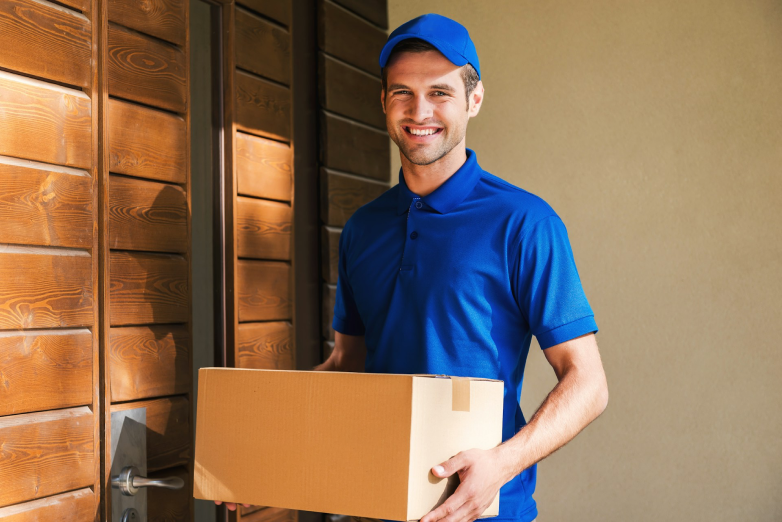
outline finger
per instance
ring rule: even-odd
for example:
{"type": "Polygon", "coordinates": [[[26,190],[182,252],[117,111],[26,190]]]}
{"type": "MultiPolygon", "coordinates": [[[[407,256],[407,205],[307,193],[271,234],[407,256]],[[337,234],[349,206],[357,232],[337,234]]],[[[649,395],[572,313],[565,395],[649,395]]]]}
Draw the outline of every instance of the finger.
{"type": "Polygon", "coordinates": [[[237,508],[236,504],[234,503],[226,503],[226,506],[229,511],[235,511],[237,508]]]}
{"type": "Polygon", "coordinates": [[[222,504],[222,501],[214,501],[217,506],[218,504],[218,506],[222,504]]]}
{"type": "Polygon", "coordinates": [[[472,522],[478,518],[481,513],[478,508],[478,503],[473,499],[469,499],[464,503],[452,514],[442,519],[440,522],[472,522]]]}
{"type": "Polygon", "coordinates": [[[459,488],[445,501],[445,502],[422,518],[420,522],[436,522],[455,513],[460,509],[467,499],[466,499],[464,494],[460,493],[459,488]]]}
{"type": "Polygon", "coordinates": [[[461,453],[448,460],[432,468],[432,473],[437,477],[444,478],[452,475],[464,467],[464,459],[461,453]]]}
{"type": "Polygon", "coordinates": [[[243,504],[245,503],[241,504],[246,508],[248,508],[252,506],[249,504],[243,504]]]}

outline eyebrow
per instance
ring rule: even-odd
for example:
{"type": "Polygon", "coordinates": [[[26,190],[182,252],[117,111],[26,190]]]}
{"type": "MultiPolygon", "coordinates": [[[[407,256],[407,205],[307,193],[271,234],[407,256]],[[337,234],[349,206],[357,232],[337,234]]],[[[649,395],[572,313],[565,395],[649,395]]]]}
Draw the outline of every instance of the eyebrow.
{"type": "MultiPolygon", "coordinates": [[[[435,90],[439,90],[451,92],[455,92],[455,89],[451,86],[447,84],[436,84],[431,86],[428,88],[435,90]]],[[[386,88],[390,91],[398,90],[403,89],[408,90],[411,88],[403,84],[393,84],[386,88]]]]}

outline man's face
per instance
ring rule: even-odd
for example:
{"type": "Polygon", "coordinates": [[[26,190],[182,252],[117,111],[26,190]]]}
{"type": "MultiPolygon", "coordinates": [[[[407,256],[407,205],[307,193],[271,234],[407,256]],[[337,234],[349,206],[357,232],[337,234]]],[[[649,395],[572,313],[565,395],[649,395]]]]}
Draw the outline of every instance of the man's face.
{"type": "Polygon", "coordinates": [[[417,165],[429,165],[439,160],[465,139],[467,124],[470,117],[476,115],[480,105],[482,90],[480,82],[468,104],[460,67],[455,65],[436,50],[418,53],[401,53],[393,57],[387,64],[387,91],[381,95],[389,135],[410,162],[417,165]]]}

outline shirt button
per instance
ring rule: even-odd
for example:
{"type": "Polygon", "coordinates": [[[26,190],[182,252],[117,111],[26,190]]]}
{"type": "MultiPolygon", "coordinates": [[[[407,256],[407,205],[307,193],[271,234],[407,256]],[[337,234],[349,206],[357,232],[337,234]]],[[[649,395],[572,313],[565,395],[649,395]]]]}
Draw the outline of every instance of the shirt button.
{"type": "Polygon", "coordinates": [[[410,238],[413,240],[414,240],[418,237],[418,233],[415,231],[414,231],[410,234],[410,238]]]}
{"type": "Polygon", "coordinates": [[[417,209],[421,209],[423,207],[423,203],[419,201],[418,200],[415,204],[415,206],[417,209]]]}

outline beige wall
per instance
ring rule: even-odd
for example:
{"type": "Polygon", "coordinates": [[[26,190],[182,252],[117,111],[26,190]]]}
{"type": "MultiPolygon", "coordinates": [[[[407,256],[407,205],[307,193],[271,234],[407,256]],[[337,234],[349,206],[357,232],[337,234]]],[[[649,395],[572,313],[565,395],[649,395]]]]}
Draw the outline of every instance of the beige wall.
{"type": "MultiPolygon", "coordinates": [[[[391,28],[423,12],[438,12],[464,23],[471,32],[481,59],[486,98],[481,114],[469,126],[468,143],[485,169],[546,199],[563,218],[569,231],[579,270],[600,328],[599,338],[612,396],[606,413],[569,445],[541,464],[537,498],[541,510],[540,521],[782,521],[782,54],[782,3],[776,0],[537,1],[390,0],[391,28]]],[[[539,349],[532,347],[522,404],[529,416],[556,381],[539,349]]]]}

